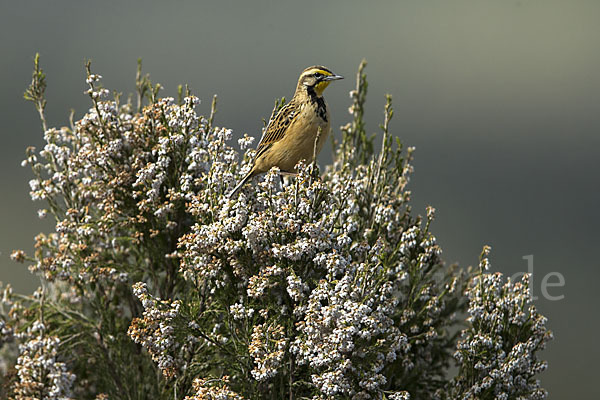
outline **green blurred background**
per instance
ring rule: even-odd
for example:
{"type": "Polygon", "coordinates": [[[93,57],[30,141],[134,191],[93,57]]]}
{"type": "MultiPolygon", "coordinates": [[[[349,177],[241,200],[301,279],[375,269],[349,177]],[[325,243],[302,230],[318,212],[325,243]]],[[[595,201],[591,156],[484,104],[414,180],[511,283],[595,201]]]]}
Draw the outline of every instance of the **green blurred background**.
{"type": "MultiPolygon", "coordinates": [[[[39,207],[28,199],[30,171],[19,166],[28,145],[43,146],[39,120],[32,105],[23,101],[22,94],[30,79],[34,54],[40,52],[48,83],[47,119],[51,125],[65,126],[71,107],[79,119],[89,106],[85,91],[84,59],[91,58],[93,71],[103,75],[106,88],[132,93],[137,57],[143,58],[144,70],[165,87],[162,95],[175,95],[178,83],[187,83],[203,101],[199,111],[207,113],[213,93],[219,94],[218,123],[234,129],[234,135],[260,135],[261,119],[269,116],[275,97],[291,96],[300,70],[312,64],[324,64],[348,79],[332,84],[326,93],[335,130],[348,120],[347,108],[357,66],[362,58],[368,59],[369,94],[366,118],[373,133],[382,119],[385,93],[393,94],[395,113],[391,129],[408,145],[416,146],[415,172],[411,184],[415,212],[423,213],[427,204],[438,209],[434,227],[448,263],[457,261],[464,266],[476,264],[483,244],[491,244],[493,269],[510,275],[529,267],[523,256],[533,255],[534,287],[538,308],[547,316],[556,338],[542,355],[551,363],[541,379],[551,398],[600,398],[597,376],[600,347],[597,342],[599,297],[596,285],[600,276],[597,253],[599,212],[600,44],[600,1],[356,1],[245,1],[101,2],[79,1],[23,1],[0,1],[0,108],[2,144],[0,148],[0,279],[23,292],[31,292],[38,283],[25,267],[9,261],[11,249],[31,250],[35,233],[52,229],[48,221],[36,218],[39,207]],[[541,297],[541,280],[550,272],[559,272],[565,277],[565,287],[550,287],[549,294],[565,298],[553,302],[541,297]]],[[[321,164],[330,161],[328,146],[321,155],[321,164]]]]}

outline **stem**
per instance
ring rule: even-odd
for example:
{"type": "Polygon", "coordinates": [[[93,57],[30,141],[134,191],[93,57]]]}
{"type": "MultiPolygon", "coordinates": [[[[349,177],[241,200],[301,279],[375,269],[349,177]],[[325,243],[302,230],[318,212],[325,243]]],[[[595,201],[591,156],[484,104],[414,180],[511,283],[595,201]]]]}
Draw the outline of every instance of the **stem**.
{"type": "Polygon", "coordinates": [[[289,376],[289,400],[293,400],[294,396],[293,395],[293,372],[294,366],[293,357],[290,353],[290,363],[289,369],[290,367],[289,376]]]}
{"type": "Polygon", "coordinates": [[[211,105],[211,110],[206,129],[206,131],[208,134],[213,127],[214,116],[215,116],[217,110],[216,105],[217,107],[217,96],[215,95],[214,94],[211,105]]]}

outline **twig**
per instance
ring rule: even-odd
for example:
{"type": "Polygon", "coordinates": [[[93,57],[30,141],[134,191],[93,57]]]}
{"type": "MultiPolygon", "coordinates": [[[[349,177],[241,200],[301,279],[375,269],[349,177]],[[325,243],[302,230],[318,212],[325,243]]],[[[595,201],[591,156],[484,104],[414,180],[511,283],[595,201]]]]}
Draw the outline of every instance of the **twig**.
{"type": "Polygon", "coordinates": [[[319,127],[315,138],[313,150],[313,157],[312,162],[313,168],[316,163],[318,146],[318,143],[320,139],[322,131],[322,127],[319,127]]]}
{"type": "Polygon", "coordinates": [[[217,107],[217,97],[216,93],[213,97],[211,105],[211,110],[207,125],[206,132],[209,133],[213,126],[214,117],[216,113],[217,107]]]}

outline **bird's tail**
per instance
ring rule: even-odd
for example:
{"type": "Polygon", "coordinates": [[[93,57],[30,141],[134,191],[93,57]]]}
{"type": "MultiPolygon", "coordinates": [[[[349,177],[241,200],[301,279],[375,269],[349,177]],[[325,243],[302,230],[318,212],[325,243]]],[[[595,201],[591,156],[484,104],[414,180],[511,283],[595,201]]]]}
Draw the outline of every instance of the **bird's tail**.
{"type": "Polygon", "coordinates": [[[250,180],[255,174],[255,173],[252,169],[236,186],[229,194],[228,197],[229,198],[233,197],[242,187],[242,186],[250,180]]]}

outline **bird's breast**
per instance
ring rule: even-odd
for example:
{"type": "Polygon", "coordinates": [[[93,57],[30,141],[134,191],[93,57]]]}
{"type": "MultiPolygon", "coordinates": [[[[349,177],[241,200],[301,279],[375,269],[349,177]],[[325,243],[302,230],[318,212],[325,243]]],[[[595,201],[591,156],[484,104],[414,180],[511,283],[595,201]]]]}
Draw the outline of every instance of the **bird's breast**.
{"type": "Polygon", "coordinates": [[[299,159],[304,158],[308,160],[312,160],[315,142],[319,134],[317,145],[317,153],[320,151],[330,130],[329,116],[327,108],[323,101],[323,109],[318,105],[313,103],[305,104],[298,121],[298,126],[296,130],[299,134],[296,136],[298,148],[302,150],[299,159]]]}

